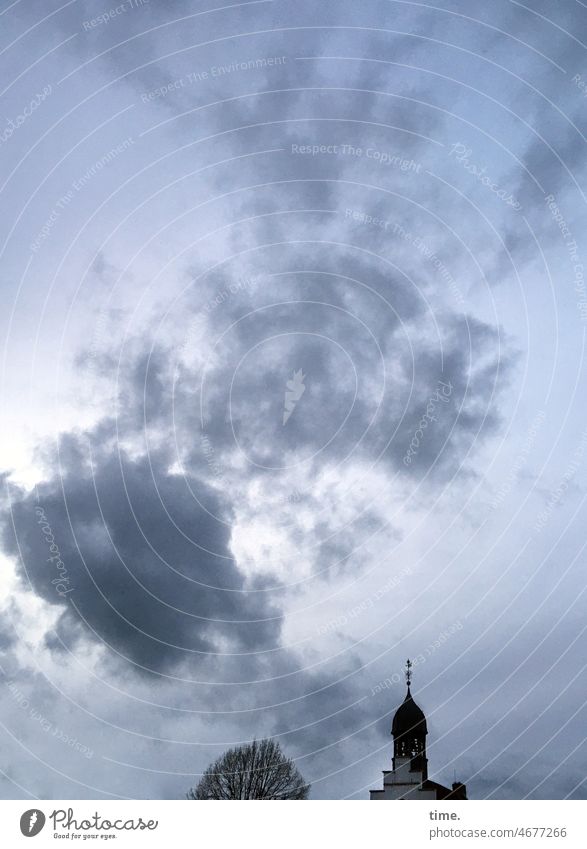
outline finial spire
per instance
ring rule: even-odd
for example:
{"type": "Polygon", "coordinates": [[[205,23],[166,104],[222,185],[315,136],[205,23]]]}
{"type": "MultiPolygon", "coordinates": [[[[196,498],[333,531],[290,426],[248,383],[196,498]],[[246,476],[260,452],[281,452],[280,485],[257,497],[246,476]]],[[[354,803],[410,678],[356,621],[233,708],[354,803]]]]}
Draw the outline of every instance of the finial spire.
{"type": "Polygon", "coordinates": [[[408,689],[409,690],[412,678],[412,667],[413,665],[409,658],[406,662],[406,668],[405,673],[406,681],[408,689]]]}

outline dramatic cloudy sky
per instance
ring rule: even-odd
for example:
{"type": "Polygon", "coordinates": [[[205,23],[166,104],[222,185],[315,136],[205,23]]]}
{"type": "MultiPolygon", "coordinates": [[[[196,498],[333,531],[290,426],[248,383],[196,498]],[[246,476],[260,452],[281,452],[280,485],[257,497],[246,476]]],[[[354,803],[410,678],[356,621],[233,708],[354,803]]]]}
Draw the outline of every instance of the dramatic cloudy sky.
{"type": "Polygon", "coordinates": [[[396,0],[265,0],[228,4],[214,0],[127,0],[119,5],[75,0],[4,0],[0,14],[0,210],[2,366],[1,379],[0,796],[4,798],[181,798],[211,760],[230,745],[273,734],[312,784],[312,798],[366,798],[391,760],[390,716],[404,696],[403,664],[414,660],[414,694],[428,717],[430,775],[441,782],[466,781],[472,798],[586,798],[586,762],[585,341],[585,134],[587,130],[587,9],[583,2],[444,0],[431,4],[396,0]]]}

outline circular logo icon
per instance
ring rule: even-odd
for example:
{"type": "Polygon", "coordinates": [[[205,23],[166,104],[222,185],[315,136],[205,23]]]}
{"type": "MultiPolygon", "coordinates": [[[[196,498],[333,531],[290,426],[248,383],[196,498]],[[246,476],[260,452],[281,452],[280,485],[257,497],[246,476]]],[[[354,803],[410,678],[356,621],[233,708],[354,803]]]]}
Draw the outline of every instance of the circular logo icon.
{"type": "Polygon", "coordinates": [[[31,809],[22,814],[20,821],[20,828],[23,835],[29,837],[37,836],[44,827],[46,819],[44,813],[38,809],[31,809]]]}

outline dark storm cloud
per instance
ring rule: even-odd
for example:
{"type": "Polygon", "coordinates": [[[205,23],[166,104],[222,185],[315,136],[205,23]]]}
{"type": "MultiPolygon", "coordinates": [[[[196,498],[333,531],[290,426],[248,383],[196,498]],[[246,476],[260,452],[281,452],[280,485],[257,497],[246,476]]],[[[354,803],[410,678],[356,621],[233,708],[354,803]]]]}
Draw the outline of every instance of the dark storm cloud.
{"type": "MultiPolygon", "coordinates": [[[[445,314],[437,317],[436,328],[407,282],[398,275],[394,278],[369,262],[360,263],[352,254],[346,262],[328,262],[334,268],[328,275],[307,274],[301,284],[294,278],[281,287],[281,299],[290,303],[263,308],[263,293],[252,298],[253,315],[245,317],[224,338],[202,380],[191,384],[200,391],[204,411],[203,426],[220,454],[234,449],[235,441],[250,459],[262,466],[277,468],[286,464],[286,458],[299,461],[323,451],[319,459],[341,460],[353,453],[371,462],[381,457],[396,471],[423,471],[436,460],[450,473],[477,438],[492,434],[500,418],[495,402],[509,381],[514,360],[510,347],[497,330],[479,321],[445,314]],[[286,382],[301,368],[307,386],[298,406],[284,427],[281,420],[286,382]],[[412,464],[401,462],[421,419],[430,405],[427,434],[412,464]],[[371,292],[343,279],[357,274],[368,280],[371,292]],[[440,380],[446,386],[442,400],[436,397],[440,380]]],[[[247,307],[235,302],[223,306],[214,317],[223,328],[246,314],[247,307]]],[[[177,396],[177,409],[185,411],[190,430],[197,425],[197,407],[188,393],[190,408],[177,396]]],[[[314,251],[314,263],[318,265],[318,251],[314,251]]]]}
{"type": "Polygon", "coordinates": [[[228,548],[230,527],[216,515],[228,517],[217,497],[203,483],[191,480],[189,490],[183,478],[169,474],[167,457],[153,452],[148,459],[131,459],[123,452],[108,453],[92,445],[92,434],[83,438],[65,437],[58,474],[29,494],[13,490],[11,513],[3,517],[5,550],[18,559],[20,578],[49,603],[63,608],[56,630],[58,640],[71,647],[80,636],[92,637],[141,668],[163,672],[189,660],[197,662],[199,653],[214,652],[221,636],[234,651],[252,651],[274,645],[279,636],[280,618],[261,593],[248,593],[228,548]]]}

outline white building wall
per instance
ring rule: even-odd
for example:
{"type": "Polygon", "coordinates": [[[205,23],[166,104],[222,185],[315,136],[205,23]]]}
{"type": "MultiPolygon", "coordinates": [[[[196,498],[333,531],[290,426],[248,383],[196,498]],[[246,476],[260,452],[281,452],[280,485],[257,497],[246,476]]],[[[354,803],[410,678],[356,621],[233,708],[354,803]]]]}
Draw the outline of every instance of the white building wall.
{"type": "Polygon", "coordinates": [[[410,758],[395,758],[394,769],[383,773],[383,791],[370,791],[370,800],[396,800],[405,799],[436,800],[436,794],[434,790],[420,790],[424,777],[422,771],[410,771],[410,758]]]}

